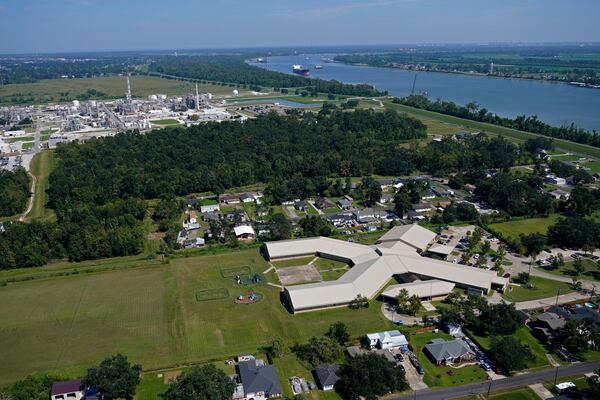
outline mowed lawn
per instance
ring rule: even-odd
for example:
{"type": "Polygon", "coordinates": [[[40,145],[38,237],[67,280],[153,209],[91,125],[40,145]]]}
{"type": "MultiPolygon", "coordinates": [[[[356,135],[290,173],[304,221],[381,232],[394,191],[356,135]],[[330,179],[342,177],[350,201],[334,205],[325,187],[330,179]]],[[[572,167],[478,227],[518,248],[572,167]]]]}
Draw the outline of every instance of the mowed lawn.
{"type": "Polygon", "coordinates": [[[208,361],[220,361],[244,352],[257,352],[278,336],[284,338],[289,345],[305,341],[313,335],[323,335],[331,323],[341,320],[348,324],[351,334],[357,337],[367,332],[393,327],[391,323],[383,318],[376,303],[369,309],[355,310],[344,308],[292,315],[281,305],[279,289],[263,284],[252,287],[234,285],[233,278],[223,278],[220,269],[249,266],[253,272],[261,272],[269,267],[256,249],[214,255],[172,259],[169,264],[141,268],[65,277],[21,283],[0,287],[0,320],[4,321],[0,328],[0,384],[10,382],[34,372],[51,372],[74,377],[85,373],[86,369],[107,356],[120,352],[129,356],[132,361],[141,363],[145,369],[208,361]],[[198,289],[228,289],[230,298],[198,302],[195,298],[198,289]],[[236,305],[233,300],[236,296],[249,294],[251,290],[263,295],[262,301],[249,305],[236,305]]]}
{"type": "Polygon", "coordinates": [[[569,283],[563,282],[532,276],[530,282],[533,286],[532,288],[528,288],[522,285],[517,286],[510,284],[508,288],[501,296],[506,300],[512,302],[517,302],[540,299],[556,296],[558,289],[560,289],[560,294],[565,294],[573,291],[572,285],[569,283]]]}
{"type": "Polygon", "coordinates": [[[492,224],[491,228],[506,237],[518,238],[521,234],[526,235],[536,233],[546,235],[548,228],[557,222],[560,215],[556,214],[552,214],[544,218],[533,218],[516,220],[505,222],[492,224]]]}

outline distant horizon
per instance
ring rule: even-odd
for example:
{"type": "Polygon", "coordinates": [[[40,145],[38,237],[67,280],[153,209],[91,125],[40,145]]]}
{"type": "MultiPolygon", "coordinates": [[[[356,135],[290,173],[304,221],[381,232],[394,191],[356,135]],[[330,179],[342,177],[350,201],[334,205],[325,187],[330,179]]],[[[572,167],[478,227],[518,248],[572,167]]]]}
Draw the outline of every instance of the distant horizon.
{"type": "Polygon", "coordinates": [[[59,54],[85,52],[146,51],[161,49],[209,49],[313,46],[334,44],[338,46],[393,45],[397,43],[427,44],[492,43],[586,43],[600,42],[600,26],[597,22],[600,11],[600,2],[596,0],[439,0],[305,0],[301,2],[285,0],[222,0],[215,2],[180,0],[173,4],[158,0],[0,0],[0,54],[59,54]]]}
{"type": "Polygon", "coordinates": [[[207,52],[239,51],[246,50],[250,52],[254,50],[290,50],[313,49],[332,50],[345,48],[358,50],[362,48],[388,49],[396,47],[400,48],[405,47],[451,47],[456,46],[465,47],[488,46],[513,47],[515,48],[529,46],[536,47],[564,46],[573,47],[600,46],[600,40],[596,41],[566,41],[562,42],[552,41],[545,42],[535,41],[530,42],[522,41],[488,42],[434,42],[412,43],[388,43],[336,44],[310,45],[273,45],[204,47],[141,48],[119,49],[101,49],[87,50],[83,49],[64,51],[30,52],[5,52],[0,50],[0,56],[33,56],[87,54],[115,53],[168,52],[192,51],[207,52]]]}

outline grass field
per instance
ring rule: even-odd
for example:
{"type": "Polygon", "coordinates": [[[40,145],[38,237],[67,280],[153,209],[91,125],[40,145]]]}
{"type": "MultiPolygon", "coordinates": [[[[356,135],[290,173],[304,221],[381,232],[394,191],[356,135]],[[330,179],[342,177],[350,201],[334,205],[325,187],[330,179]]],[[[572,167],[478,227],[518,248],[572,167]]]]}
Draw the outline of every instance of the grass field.
{"type": "MultiPolygon", "coordinates": [[[[398,104],[394,104],[389,101],[384,101],[386,107],[403,112],[422,120],[429,119],[461,127],[463,129],[481,131],[504,136],[508,139],[518,142],[522,142],[529,138],[534,138],[542,135],[515,130],[485,123],[468,120],[424,110],[414,108],[398,104]]],[[[556,148],[579,154],[588,155],[596,158],[600,158],[600,148],[559,139],[554,139],[556,148]]]]}
{"type": "Polygon", "coordinates": [[[293,258],[284,260],[276,261],[275,261],[270,262],[277,268],[293,267],[297,266],[301,266],[309,264],[315,257],[312,256],[310,257],[293,258]]]}
{"type": "Polygon", "coordinates": [[[517,238],[522,234],[526,235],[536,233],[546,235],[549,226],[554,225],[560,216],[559,214],[552,214],[544,218],[534,218],[514,220],[506,222],[497,223],[490,225],[491,228],[506,237],[517,238]]]}
{"type": "Polygon", "coordinates": [[[154,120],[150,121],[152,124],[157,125],[179,125],[180,123],[180,122],[174,119],[162,119],[160,120],[154,120]]]}
{"type": "Polygon", "coordinates": [[[221,276],[220,269],[249,265],[255,273],[269,268],[256,249],[195,257],[171,259],[169,264],[40,280],[36,280],[0,287],[0,320],[4,321],[0,328],[0,384],[7,383],[34,372],[52,372],[75,377],[84,373],[86,369],[108,355],[122,352],[146,368],[161,368],[183,364],[224,359],[243,352],[258,352],[276,336],[284,337],[290,345],[324,333],[333,322],[344,320],[354,338],[368,332],[394,327],[380,313],[378,303],[367,309],[355,310],[343,308],[291,315],[281,306],[279,289],[261,284],[257,291],[264,295],[263,301],[250,305],[235,305],[232,298],[198,303],[195,297],[197,290],[227,288],[232,297],[253,288],[245,285],[242,291],[232,280],[221,276]]]}
{"type": "Polygon", "coordinates": [[[46,208],[46,190],[48,189],[49,183],[48,179],[50,174],[56,165],[56,161],[54,155],[54,151],[49,150],[38,153],[33,159],[31,163],[31,173],[36,176],[36,181],[35,194],[33,202],[33,206],[28,218],[31,219],[48,221],[56,218],[53,210],[46,208]]]}
{"type": "MultiPolygon", "coordinates": [[[[597,263],[589,259],[582,259],[583,272],[581,275],[581,279],[587,279],[600,281],[600,264],[597,263]]],[[[573,269],[574,262],[565,262],[564,266],[555,270],[541,268],[546,272],[554,274],[563,276],[572,277],[576,275],[574,268],[573,269]]]]}
{"type": "MultiPolygon", "coordinates": [[[[4,104],[17,103],[25,101],[29,104],[34,104],[74,100],[79,96],[85,94],[88,89],[94,89],[105,94],[102,98],[124,98],[127,89],[125,77],[116,77],[109,77],[43,80],[34,83],[20,84],[12,84],[0,86],[0,98],[4,104]]],[[[134,76],[130,78],[133,97],[145,97],[151,94],[181,95],[195,92],[195,84],[190,82],[166,79],[157,77],[139,76],[134,76]]],[[[201,84],[198,89],[202,92],[208,92],[218,95],[231,94],[232,88],[226,86],[201,84]]]]}
{"type": "Polygon", "coordinates": [[[508,391],[493,393],[489,396],[474,396],[464,397],[456,400],[481,400],[485,399],[492,400],[539,400],[540,398],[531,388],[526,387],[524,388],[516,389],[512,389],[508,391]]]}
{"type": "Polygon", "coordinates": [[[556,295],[558,289],[560,289],[560,294],[565,294],[573,291],[571,284],[564,282],[560,282],[543,278],[532,276],[531,281],[534,287],[531,289],[521,286],[516,286],[510,285],[507,290],[503,294],[502,296],[505,300],[513,302],[518,302],[539,299],[548,298],[556,295]]]}

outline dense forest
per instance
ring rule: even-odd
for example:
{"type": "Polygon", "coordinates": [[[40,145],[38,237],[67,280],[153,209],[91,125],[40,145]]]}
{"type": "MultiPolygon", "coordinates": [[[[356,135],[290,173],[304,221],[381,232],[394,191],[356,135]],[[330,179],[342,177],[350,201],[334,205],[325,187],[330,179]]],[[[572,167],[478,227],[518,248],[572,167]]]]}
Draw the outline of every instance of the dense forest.
{"type": "Polygon", "coordinates": [[[13,171],[0,170],[0,217],[12,216],[22,212],[25,210],[30,193],[29,190],[29,178],[24,168],[20,167],[13,171]]]}
{"type": "Polygon", "coordinates": [[[219,56],[195,56],[161,57],[149,65],[150,72],[195,79],[211,82],[221,82],[245,84],[252,86],[282,88],[306,87],[309,91],[342,95],[361,96],[381,96],[388,92],[379,92],[369,85],[363,84],[354,85],[346,84],[333,80],[310,79],[300,76],[271,71],[245,63],[245,56],[229,55],[219,56]]]}
{"type": "MultiPolygon", "coordinates": [[[[49,206],[56,211],[57,223],[5,224],[6,233],[0,234],[0,269],[41,265],[54,258],[81,260],[140,253],[143,246],[142,222],[148,211],[144,200],[160,198],[165,205],[174,197],[196,192],[210,191],[221,193],[227,188],[262,182],[267,183],[267,192],[277,201],[310,196],[329,190],[326,178],[372,175],[404,175],[419,171],[437,174],[493,168],[504,168],[514,165],[523,155],[516,146],[499,137],[488,138],[484,134],[458,141],[449,138],[423,146],[407,141],[426,138],[426,128],[420,121],[391,111],[357,110],[351,113],[339,111],[280,116],[269,114],[244,122],[226,122],[160,130],[143,135],[128,133],[78,144],[61,144],[56,151],[58,165],[50,177],[49,206]]],[[[169,220],[166,210],[159,206],[154,213],[157,221],[169,220]]]]}
{"type": "Polygon", "coordinates": [[[24,56],[0,58],[0,84],[29,83],[44,79],[55,79],[64,77],[75,78],[81,78],[110,75],[133,71],[135,66],[149,62],[147,57],[130,55],[107,55],[83,56],[43,57],[30,57],[24,56]]]}
{"type": "Polygon", "coordinates": [[[486,108],[481,108],[475,103],[470,103],[464,106],[457,105],[453,102],[439,100],[433,101],[422,95],[412,95],[407,97],[394,99],[394,103],[401,104],[413,107],[441,113],[480,122],[483,122],[523,131],[535,133],[554,138],[563,139],[589,145],[596,147],[600,147],[600,135],[593,131],[588,131],[577,127],[573,124],[566,126],[558,127],[554,127],[541,121],[535,116],[518,116],[513,119],[502,117],[490,112],[486,108]]]}

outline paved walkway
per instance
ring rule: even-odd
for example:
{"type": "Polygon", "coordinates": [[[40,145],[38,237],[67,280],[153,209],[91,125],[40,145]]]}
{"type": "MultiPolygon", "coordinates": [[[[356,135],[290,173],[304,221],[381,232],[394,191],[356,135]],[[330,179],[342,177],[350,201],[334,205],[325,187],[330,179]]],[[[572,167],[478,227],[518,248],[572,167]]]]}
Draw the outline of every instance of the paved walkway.
{"type": "Polygon", "coordinates": [[[545,387],[540,383],[535,384],[529,385],[529,389],[530,388],[543,400],[550,399],[554,398],[554,395],[545,387]]]}

